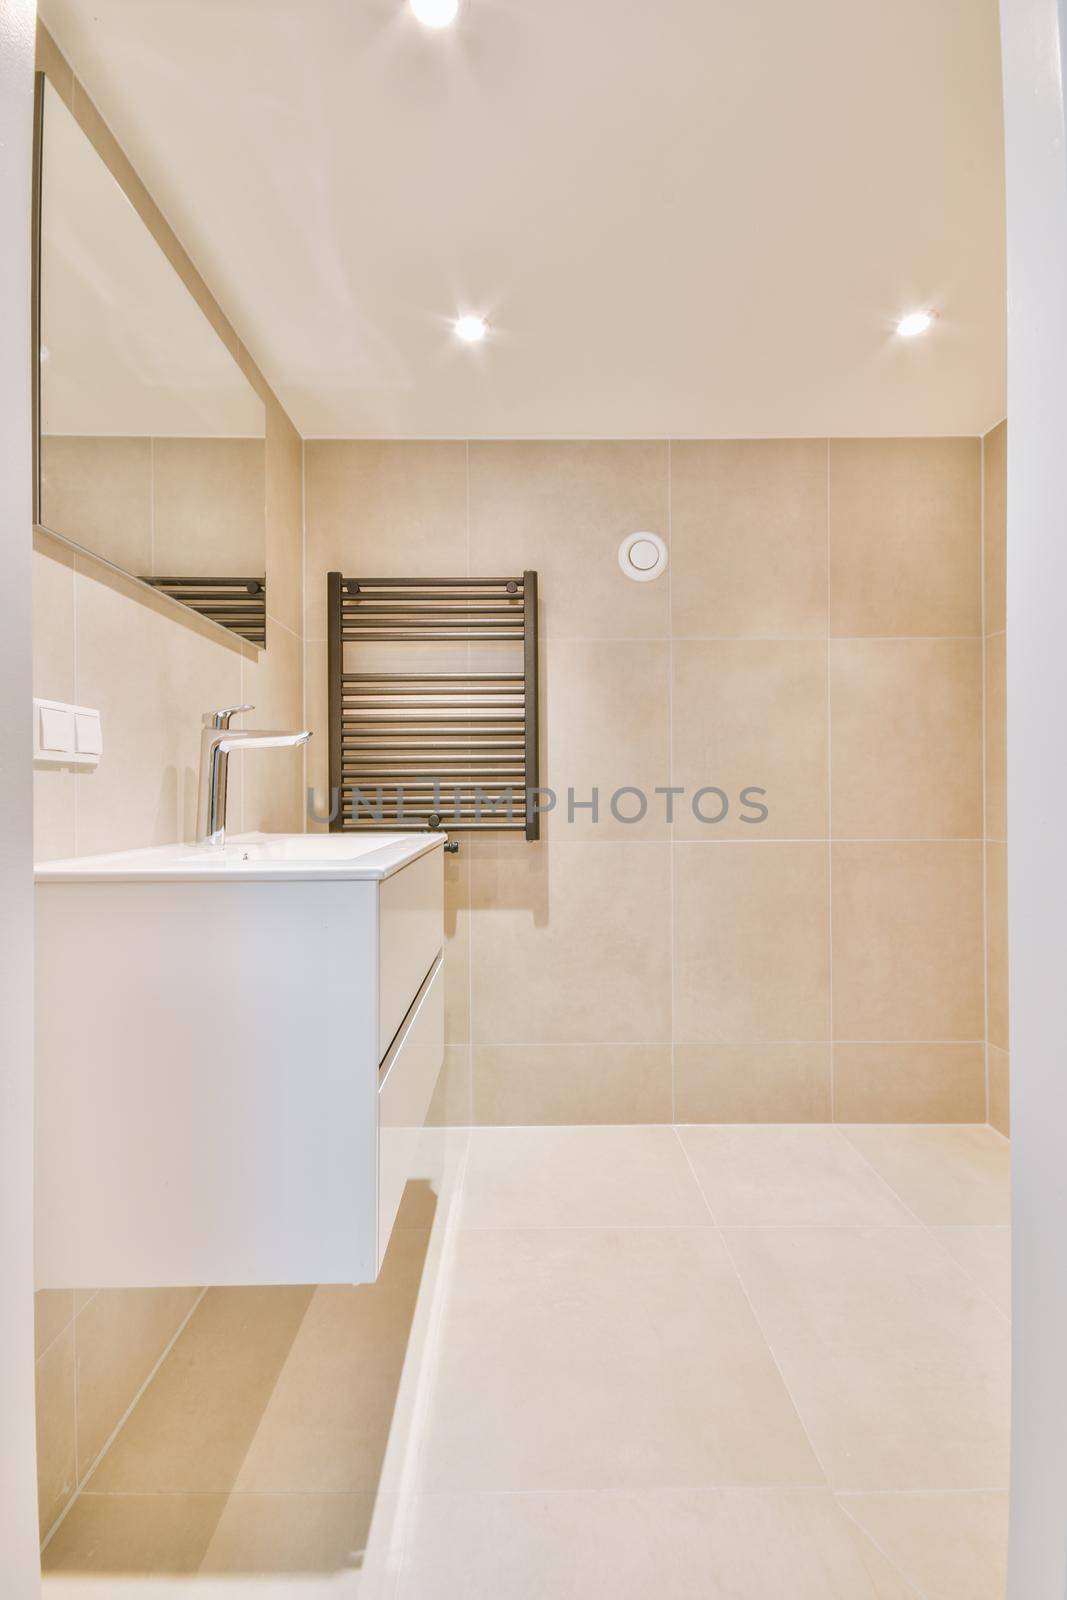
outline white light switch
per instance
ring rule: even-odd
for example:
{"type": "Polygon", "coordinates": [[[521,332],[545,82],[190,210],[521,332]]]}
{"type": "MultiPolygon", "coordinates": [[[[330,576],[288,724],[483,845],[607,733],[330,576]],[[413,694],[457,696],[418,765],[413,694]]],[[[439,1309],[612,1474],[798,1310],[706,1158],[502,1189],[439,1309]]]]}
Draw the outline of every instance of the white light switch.
{"type": "Polygon", "coordinates": [[[43,705],[39,708],[39,749],[43,753],[75,752],[75,720],[73,712],[68,708],[43,705]]]}
{"type": "Polygon", "coordinates": [[[89,754],[99,756],[103,751],[101,719],[99,711],[76,711],[74,715],[76,747],[79,754],[89,754]]]}
{"type": "Polygon", "coordinates": [[[103,748],[101,717],[97,709],[38,699],[34,699],[34,760],[40,762],[67,765],[94,766],[98,764],[103,748]]]}

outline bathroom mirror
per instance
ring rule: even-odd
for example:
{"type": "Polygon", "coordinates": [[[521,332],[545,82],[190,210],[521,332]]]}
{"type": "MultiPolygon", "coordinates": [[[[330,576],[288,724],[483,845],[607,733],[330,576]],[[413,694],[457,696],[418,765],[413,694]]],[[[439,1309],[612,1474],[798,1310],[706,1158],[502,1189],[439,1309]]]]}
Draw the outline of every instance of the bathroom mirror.
{"type": "Polygon", "coordinates": [[[265,406],[53,86],[40,76],[37,107],[35,330],[37,343],[35,521],[38,526],[181,602],[257,646],[265,646],[265,406]]]}

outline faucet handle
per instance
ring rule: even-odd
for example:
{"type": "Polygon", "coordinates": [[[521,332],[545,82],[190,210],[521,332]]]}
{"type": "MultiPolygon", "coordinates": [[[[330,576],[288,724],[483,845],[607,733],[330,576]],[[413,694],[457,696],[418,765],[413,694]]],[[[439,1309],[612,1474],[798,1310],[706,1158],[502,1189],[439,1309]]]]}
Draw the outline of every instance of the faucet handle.
{"type": "Polygon", "coordinates": [[[238,706],[205,712],[203,716],[203,725],[208,728],[225,729],[230,728],[230,720],[234,715],[255,710],[254,705],[244,704],[238,706]]]}

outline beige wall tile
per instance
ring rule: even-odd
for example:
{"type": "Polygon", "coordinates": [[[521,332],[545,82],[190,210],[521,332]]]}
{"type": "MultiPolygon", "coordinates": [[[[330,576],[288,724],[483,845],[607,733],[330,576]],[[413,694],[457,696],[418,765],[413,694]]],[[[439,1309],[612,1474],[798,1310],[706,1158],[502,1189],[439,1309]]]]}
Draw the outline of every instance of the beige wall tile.
{"type": "MultiPolygon", "coordinates": [[[[76,703],[74,604],[74,553],[49,535],[38,532],[34,536],[33,573],[33,689],[36,697],[76,703]]],[[[37,764],[33,776],[34,798],[34,856],[37,861],[67,857],[75,853],[75,777],[71,768],[37,764]]]]}
{"type": "Polygon", "coordinates": [[[833,1014],[835,1039],[854,1042],[933,1041],[976,1041],[982,1038],[984,1018],[982,963],[982,885],[981,842],[833,844],[833,1014]]]}
{"type": "Polygon", "coordinates": [[[467,572],[467,446],[459,441],[341,441],[307,440],[304,449],[307,532],[306,636],[310,639],[326,639],[325,579],[329,570],[340,570],[347,576],[453,576],[467,572]]]}
{"type": "Polygon", "coordinates": [[[983,1044],[954,1044],[834,1045],[834,1120],[861,1123],[957,1122],[972,1123],[986,1120],[985,1050],[983,1044]]]}
{"type": "Polygon", "coordinates": [[[74,553],[64,544],[44,533],[34,534],[34,552],[32,564],[33,611],[33,688],[36,697],[74,702],[76,681],[74,612],[74,553]]]}
{"type": "Polygon", "coordinates": [[[715,1229],[701,1228],[601,1228],[459,1229],[423,1453],[424,1484],[429,1490],[630,1488],[651,1483],[819,1483],[821,1474],[715,1229]],[[661,1336],[648,1339],[650,1315],[661,1336]]]}
{"type": "Polygon", "coordinates": [[[706,1047],[680,1044],[675,1051],[675,1119],[680,1123],[801,1123],[827,1121],[831,1118],[831,1073],[829,1044],[779,1044],[706,1047]]]}
{"type": "Polygon", "coordinates": [[[268,575],[268,614],[299,635],[303,636],[303,441],[278,405],[267,406],[266,465],[266,571],[268,575]]]}
{"type": "MultiPolygon", "coordinates": [[[[543,705],[545,759],[541,770],[542,783],[555,791],[558,805],[541,819],[544,833],[551,839],[665,839],[667,831],[665,804],[653,791],[670,780],[670,707],[669,648],[666,642],[551,639],[544,646],[547,691],[543,705]],[[641,820],[623,823],[612,811],[612,798],[622,786],[639,788],[647,798],[647,812],[641,820]],[[573,788],[578,803],[590,800],[594,788],[598,790],[598,819],[594,822],[589,811],[575,807],[571,821],[567,792],[573,788]]],[[[624,817],[640,815],[640,803],[636,795],[620,795],[615,809],[624,817]]]]}
{"type": "Polygon", "coordinates": [[[470,1039],[470,858],[462,843],[458,854],[444,856],[445,1044],[467,1044],[470,1039]]]}
{"type": "Polygon", "coordinates": [[[49,436],[41,441],[41,523],[136,576],[146,576],[152,572],[152,481],[151,440],[145,438],[49,436]]]}
{"type": "Polygon", "coordinates": [[[78,1368],[78,1476],[83,1478],[197,1300],[196,1289],[101,1290],[78,1315],[76,1324],[78,1368]]]}
{"type": "Polygon", "coordinates": [[[742,1228],[726,1230],[725,1241],[832,1488],[843,1490],[967,1489],[1005,1487],[1008,1473],[1010,1360],[1008,1324],[982,1293],[947,1263],[942,1248],[923,1228],[907,1227],[742,1228]]]}
{"type": "Polygon", "coordinates": [[[427,1125],[433,1127],[467,1127],[472,1121],[471,1046],[464,1045],[446,1045],[441,1069],[427,1116],[427,1125]]]}
{"type": "Polygon", "coordinates": [[[728,843],[674,845],[674,939],[676,1043],[681,1046],[825,1040],[829,1035],[829,930],[828,849],[824,844],[728,843]]]}
{"type": "MultiPolygon", "coordinates": [[[[100,1493],[228,1492],[233,1488],[314,1293],[310,1287],[211,1289],[200,1303],[171,1352],[92,1477],[89,1488],[100,1493]]],[[[117,1361],[118,1328],[128,1326],[128,1313],[101,1344],[103,1359],[117,1361]]],[[[106,1296],[103,1291],[79,1319],[79,1325],[106,1296]]]]}
{"type": "Polygon", "coordinates": [[[1007,715],[1006,692],[1006,634],[990,635],[985,642],[985,829],[987,838],[1004,842],[1007,838],[1007,715]]]}
{"type": "Polygon", "coordinates": [[[482,1045],[473,1051],[474,1121],[487,1125],[659,1123],[672,1121],[671,1050],[668,1044],[630,1045],[626,1044],[482,1045]]]}
{"type": "Polygon", "coordinates": [[[106,752],[97,768],[77,774],[78,846],[80,854],[192,839],[195,823],[201,714],[207,709],[241,703],[242,658],[240,645],[201,636],[194,619],[188,627],[150,604],[137,603],[122,587],[80,569],[75,580],[78,614],[78,690],[82,703],[101,708],[106,752]]]}
{"type": "Polygon", "coordinates": [[[83,1494],[42,1554],[42,1568],[47,1574],[70,1573],[78,1583],[93,1574],[145,1575],[155,1587],[161,1576],[197,1573],[227,1502],[226,1495],[166,1494],[83,1494]]]}
{"type": "Polygon", "coordinates": [[[986,885],[987,997],[988,1041],[1004,1051],[1009,1049],[1009,1010],[1007,845],[989,842],[986,847],[986,885]]]}
{"type": "Polygon", "coordinates": [[[636,1043],[668,1041],[670,1034],[670,847],[661,844],[561,843],[536,845],[507,841],[479,841],[471,846],[471,891],[472,1035],[475,1043],[636,1043]]]}
{"type": "Polygon", "coordinates": [[[832,440],[830,446],[831,633],[838,636],[888,636],[975,635],[981,632],[980,444],[976,439],[918,439],[832,440]]]}
{"type": "Polygon", "coordinates": [[[981,640],[835,639],[830,643],[830,693],[832,744],[832,813],[835,838],[978,838],[982,832],[981,640]]]}
{"type": "MultiPolygon", "coordinates": [[[[229,827],[270,832],[303,832],[305,815],[304,770],[306,746],[291,749],[251,750],[230,758],[230,778],[238,777],[243,810],[231,810],[229,827]]],[[[305,727],[303,699],[303,649],[301,641],[278,622],[268,622],[268,647],[255,661],[243,660],[241,703],[251,703],[256,710],[243,716],[235,726],[298,730],[305,727]]],[[[311,742],[326,738],[326,728],[315,731],[311,742]]]]}
{"type": "Polygon", "coordinates": [[[155,438],[152,442],[153,524],[151,569],[154,574],[262,577],[266,571],[265,516],[266,492],[265,449],[263,439],[207,438],[155,438]]]}
{"type": "Polygon", "coordinates": [[[75,1378],[74,1327],[69,1323],[66,1328],[51,1344],[36,1364],[36,1425],[39,1522],[43,1536],[67,1504],[76,1488],[75,1378]]]}
{"type": "Polygon", "coordinates": [[[74,1313],[74,1296],[72,1290],[41,1290],[34,1295],[35,1327],[35,1347],[37,1356],[41,1355],[53,1341],[72,1321],[74,1313]]]}
{"type": "MultiPolygon", "coordinates": [[[[672,782],[688,791],[677,800],[673,832],[676,839],[762,838],[827,838],[828,832],[827,666],[825,641],[703,641],[677,640],[673,647],[672,723],[672,782]],[[724,791],[730,807],[722,822],[702,823],[694,813],[692,798],[706,785],[724,791]],[[769,811],[764,821],[747,821],[760,812],[742,801],[742,793],[753,786],[766,792],[751,797],[769,811]]],[[[699,803],[703,817],[720,815],[722,798],[711,794],[699,803]]]]}
{"type": "Polygon", "coordinates": [[[1010,1133],[1010,1057],[1007,1051],[990,1044],[987,1048],[988,1066],[989,1121],[996,1130],[1007,1137],[1010,1133]]]}
{"type": "Polygon", "coordinates": [[[550,637],[646,638],[666,636],[668,629],[668,585],[665,579],[637,584],[623,576],[616,555],[624,535],[648,530],[668,539],[668,446],[662,442],[565,442],[479,442],[470,444],[470,572],[490,574],[535,569],[539,575],[541,628],[550,637]]]}
{"type": "MultiPolygon", "coordinates": [[[[318,816],[325,819],[329,814],[329,749],[327,655],[327,644],[320,641],[306,641],[304,647],[304,681],[306,726],[312,730],[313,737],[305,749],[305,785],[314,792],[315,809],[318,816]]],[[[317,822],[308,817],[308,831],[325,831],[326,821],[317,822]]]]}
{"type": "Polygon", "coordinates": [[[674,636],[725,637],[818,637],[827,634],[827,545],[826,442],[810,440],[674,442],[671,455],[672,525],[671,609],[674,636]]]}
{"type": "Polygon", "coordinates": [[[985,631],[992,634],[1006,628],[1007,422],[1003,421],[982,440],[983,457],[984,584],[985,588],[984,607],[985,631]]]}

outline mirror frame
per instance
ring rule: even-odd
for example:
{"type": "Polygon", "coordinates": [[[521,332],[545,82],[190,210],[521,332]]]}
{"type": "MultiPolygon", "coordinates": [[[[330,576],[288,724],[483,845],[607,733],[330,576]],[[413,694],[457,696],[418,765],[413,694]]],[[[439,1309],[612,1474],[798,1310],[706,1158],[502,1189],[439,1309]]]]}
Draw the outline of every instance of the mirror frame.
{"type": "MultiPolygon", "coordinates": [[[[267,649],[267,617],[264,607],[263,642],[246,638],[158,587],[115,563],[74,538],[51,527],[41,519],[41,439],[42,385],[40,356],[42,331],[42,230],[44,165],[43,161],[45,90],[49,80],[45,72],[37,70],[34,81],[31,247],[31,342],[32,510],[33,532],[42,534],[81,554],[157,599],[176,619],[188,623],[191,616],[210,628],[213,635],[260,653],[267,649]]],[[[113,171],[111,177],[130,204],[135,204],[113,171]]],[[[175,277],[187,295],[188,290],[175,271],[175,277]]],[[[93,147],[97,160],[104,161],[98,150],[93,147]]],[[[267,575],[265,570],[262,584],[265,592],[267,575]]]]}

